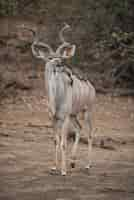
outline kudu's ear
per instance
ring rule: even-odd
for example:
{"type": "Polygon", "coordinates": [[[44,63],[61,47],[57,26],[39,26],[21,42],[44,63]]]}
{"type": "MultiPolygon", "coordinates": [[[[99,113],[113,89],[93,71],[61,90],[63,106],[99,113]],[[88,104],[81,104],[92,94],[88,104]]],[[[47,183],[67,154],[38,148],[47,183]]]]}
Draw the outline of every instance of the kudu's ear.
{"type": "Polygon", "coordinates": [[[44,43],[35,41],[35,43],[34,41],[32,45],[31,49],[32,47],[32,52],[35,57],[38,58],[42,59],[46,61],[48,61],[48,57],[53,53],[52,50],[49,45],[48,45],[44,43]]]}
{"type": "Polygon", "coordinates": [[[76,47],[76,45],[72,45],[68,44],[70,45],[65,46],[61,49],[59,53],[60,53],[61,57],[67,59],[73,57],[75,53],[76,47]]]}

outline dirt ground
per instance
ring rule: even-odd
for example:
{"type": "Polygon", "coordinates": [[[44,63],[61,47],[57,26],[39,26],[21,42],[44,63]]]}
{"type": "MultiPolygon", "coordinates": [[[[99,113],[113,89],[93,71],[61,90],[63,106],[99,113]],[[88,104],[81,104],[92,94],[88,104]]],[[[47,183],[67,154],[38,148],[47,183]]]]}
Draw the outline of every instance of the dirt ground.
{"type": "MultiPolygon", "coordinates": [[[[53,163],[54,152],[53,135],[50,121],[49,121],[45,98],[42,89],[34,90],[29,94],[23,93],[15,99],[6,99],[0,108],[0,199],[5,200],[86,200],[92,199],[93,200],[120,200],[134,200],[134,133],[134,106],[134,99],[130,97],[128,98],[121,98],[98,95],[95,110],[95,125],[93,156],[93,166],[89,174],[88,174],[83,170],[86,153],[87,144],[80,142],[76,168],[72,169],[68,166],[68,174],[65,178],[59,175],[51,175],[49,170],[53,163]]],[[[71,146],[71,140],[69,143],[69,150],[71,146]]]]}

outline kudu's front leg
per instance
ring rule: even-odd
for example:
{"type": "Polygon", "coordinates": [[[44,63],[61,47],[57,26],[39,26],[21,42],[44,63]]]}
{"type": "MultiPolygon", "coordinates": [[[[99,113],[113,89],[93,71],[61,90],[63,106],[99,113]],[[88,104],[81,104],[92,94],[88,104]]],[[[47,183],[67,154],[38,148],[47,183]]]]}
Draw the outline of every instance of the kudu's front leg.
{"type": "Polygon", "coordinates": [[[54,166],[50,169],[52,169],[52,171],[58,172],[59,166],[60,152],[60,134],[63,121],[62,121],[58,119],[55,118],[57,117],[54,117],[53,122],[53,129],[55,137],[54,141],[55,149],[55,158],[54,162],[55,162],[54,166]]]}
{"type": "Polygon", "coordinates": [[[91,112],[85,112],[85,118],[86,126],[88,133],[87,131],[88,141],[88,151],[87,160],[87,164],[85,168],[88,169],[90,169],[92,162],[92,138],[93,140],[92,135],[93,130],[92,129],[92,125],[91,112]]]}
{"type": "Polygon", "coordinates": [[[61,145],[60,143],[61,149],[61,173],[64,177],[65,176],[67,172],[66,167],[66,155],[67,141],[67,135],[69,128],[70,118],[68,117],[66,117],[63,124],[61,131],[61,145]]]}

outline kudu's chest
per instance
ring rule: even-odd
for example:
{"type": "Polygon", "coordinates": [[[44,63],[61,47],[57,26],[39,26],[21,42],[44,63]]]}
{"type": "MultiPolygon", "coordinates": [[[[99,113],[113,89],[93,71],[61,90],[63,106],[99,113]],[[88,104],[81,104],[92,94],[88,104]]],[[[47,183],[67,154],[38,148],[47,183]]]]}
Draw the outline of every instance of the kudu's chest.
{"type": "Polygon", "coordinates": [[[57,112],[57,110],[65,109],[67,113],[68,112],[72,112],[74,113],[76,112],[80,112],[84,107],[88,105],[90,101],[91,95],[93,88],[88,81],[84,80],[81,80],[74,75],[73,75],[71,70],[69,68],[62,66],[54,67],[48,68],[46,66],[46,70],[45,74],[47,83],[46,83],[48,94],[48,99],[50,104],[53,111],[52,110],[53,113],[57,112]]]}

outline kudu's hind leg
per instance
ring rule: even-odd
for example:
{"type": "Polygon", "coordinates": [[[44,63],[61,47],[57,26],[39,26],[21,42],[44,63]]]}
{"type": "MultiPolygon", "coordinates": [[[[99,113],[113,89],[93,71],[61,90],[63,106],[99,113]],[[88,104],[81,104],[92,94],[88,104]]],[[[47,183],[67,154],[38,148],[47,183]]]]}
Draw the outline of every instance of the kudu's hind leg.
{"type": "Polygon", "coordinates": [[[86,111],[84,115],[86,128],[88,139],[88,152],[87,159],[87,163],[85,168],[88,169],[91,167],[92,161],[92,138],[93,140],[92,135],[92,121],[91,114],[93,114],[88,111],[86,111]]]}

